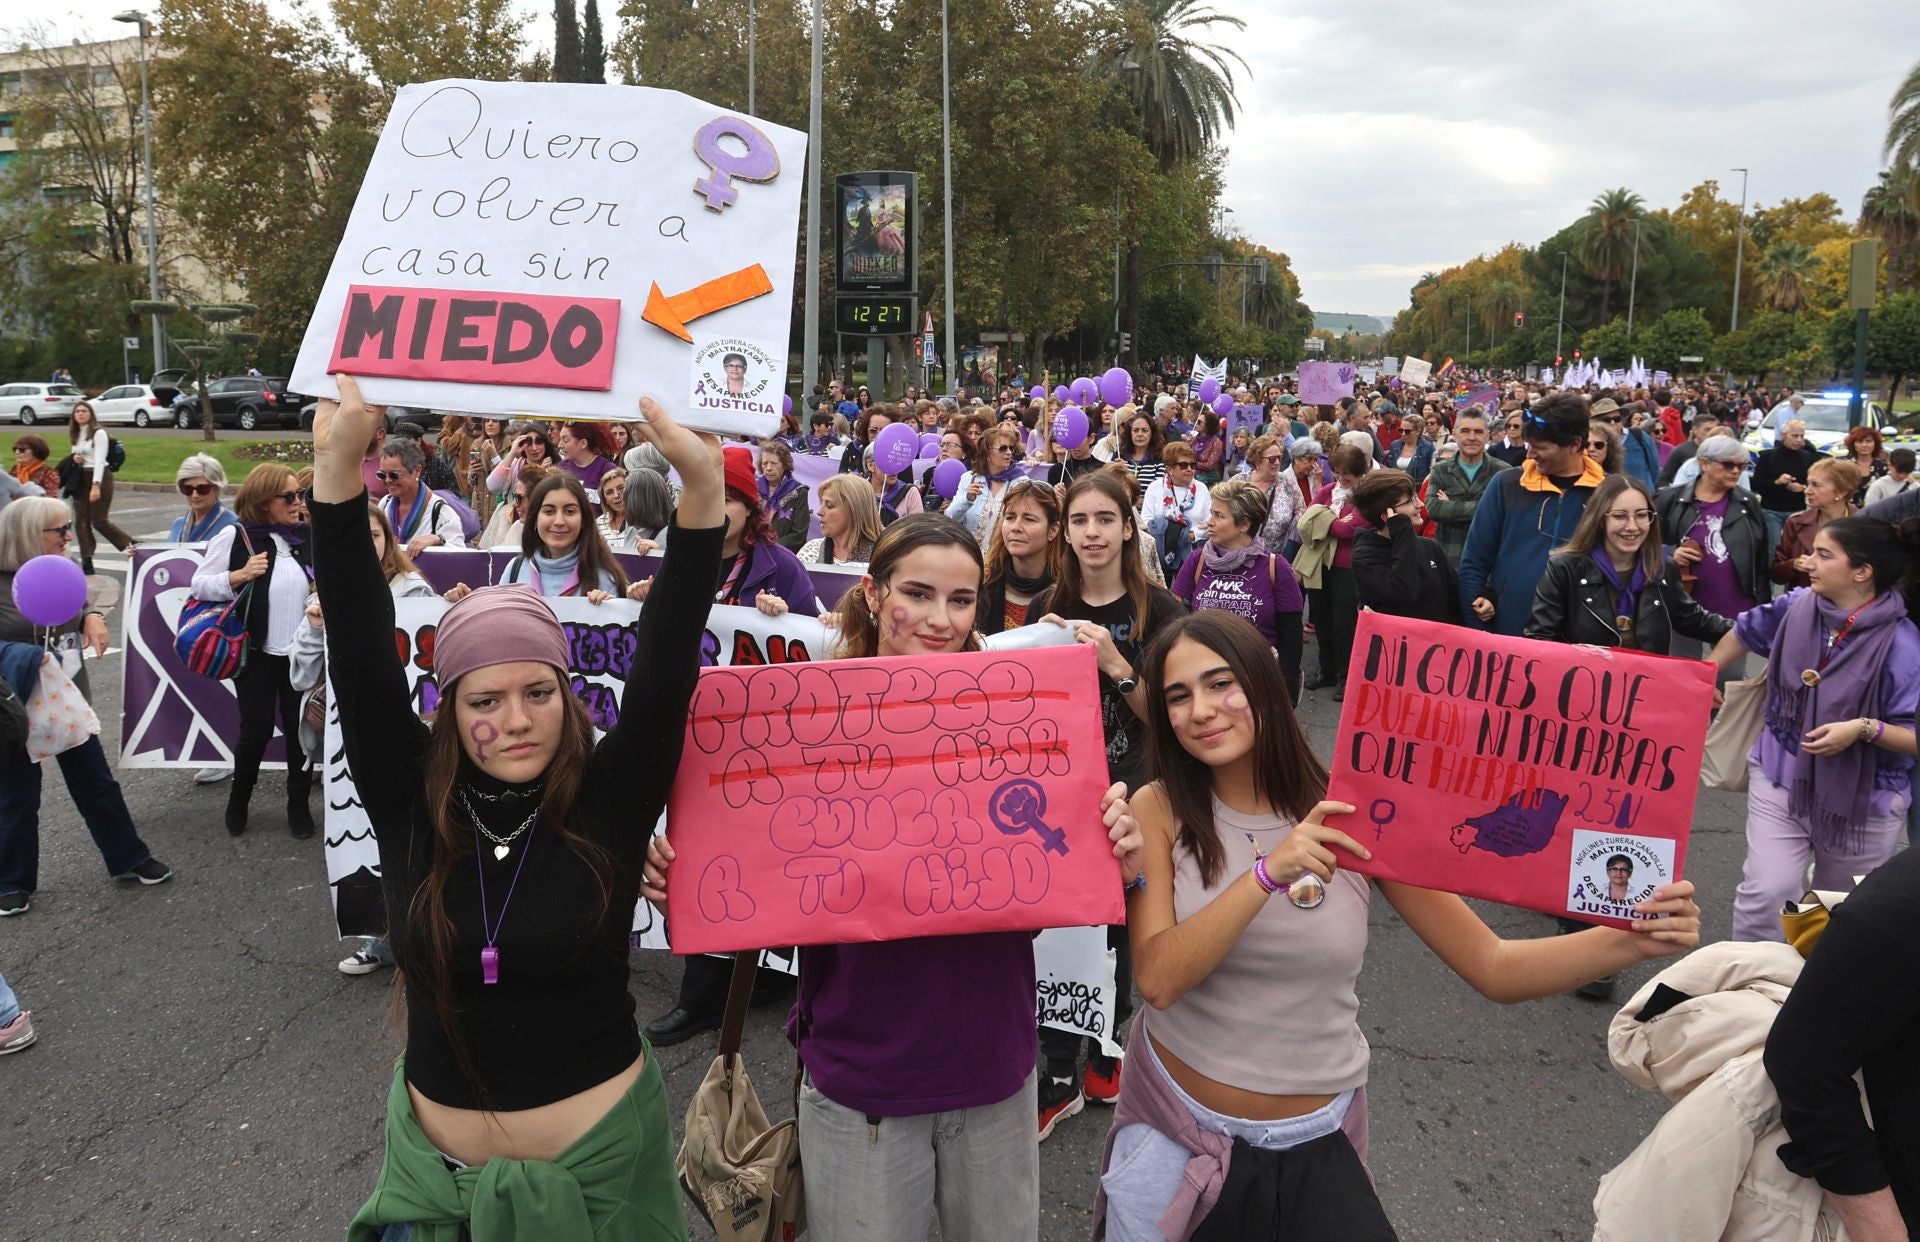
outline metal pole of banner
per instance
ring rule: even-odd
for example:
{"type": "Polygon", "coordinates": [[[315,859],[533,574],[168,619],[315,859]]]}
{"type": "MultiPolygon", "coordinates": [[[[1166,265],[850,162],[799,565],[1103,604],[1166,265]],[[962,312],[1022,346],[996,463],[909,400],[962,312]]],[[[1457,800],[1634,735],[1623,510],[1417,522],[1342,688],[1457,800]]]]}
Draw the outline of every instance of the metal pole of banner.
{"type": "Polygon", "coordinates": [[[948,395],[958,396],[956,353],[953,198],[952,191],[950,68],[947,0],[942,0],[942,52],[944,215],[945,227],[944,250],[944,299],[945,385],[948,395]]]}
{"type": "Polygon", "coordinates": [[[806,283],[803,322],[803,355],[802,406],[809,404],[818,380],[818,348],[820,320],[818,259],[816,253],[819,237],[822,122],[822,56],[823,0],[814,0],[811,58],[811,80],[809,110],[808,192],[803,270],[806,283]]]}

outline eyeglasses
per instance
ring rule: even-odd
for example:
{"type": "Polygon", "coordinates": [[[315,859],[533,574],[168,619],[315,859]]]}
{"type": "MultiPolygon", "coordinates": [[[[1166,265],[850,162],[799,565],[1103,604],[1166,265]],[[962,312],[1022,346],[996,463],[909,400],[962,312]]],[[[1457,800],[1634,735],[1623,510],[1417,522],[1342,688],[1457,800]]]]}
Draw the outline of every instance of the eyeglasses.
{"type": "Polygon", "coordinates": [[[1175,461],[1167,463],[1166,467],[1169,471],[1173,470],[1182,469],[1191,470],[1195,468],[1196,463],[1191,461],[1175,461]]]}
{"type": "Polygon", "coordinates": [[[407,476],[407,471],[375,471],[375,478],[383,482],[396,482],[407,476]]]}
{"type": "Polygon", "coordinates": [[[297,490],[276,494],[272,499],[291,505],[297,503],[301,498],[301,492],[297,490]]]}
{"type": "Polygon", "coordinates": [[[1610,874],[1616,874],[1631,875],[1632,868],[1623,866],[1612,866],[1605,869],[1610,874]]]}
{"type": "Polygon", "coordinates": [[[1263,456],[1262,460],[1263,464],[1272,465],[1277,465],[1284,460],[1284,454],[1270,454],[1263,456]]]}
{"type": "Polygon", "coordinates": [[[70,521],[59,526],[43,528],[44,533],[56,533],[64,538],[71,537],[74,531],[74,523],[70,521]]]}
{"type": "Polygon", "coordinates": [[[216,491],[215,485],[210,483],[192,484],[182,482],[177,485],[179,493],[185,496],[203,496],[216,491]]]}
{"type": "Polygon", "coordinates": [[[1641,509],[1628,511],[1607,511],[1604,516],[1609,521],[1623,524],[1631,521],[1637,524],[1644,525],[1650,524],[1655,515],[1653,511],[1648,509],[1641,509]]]}

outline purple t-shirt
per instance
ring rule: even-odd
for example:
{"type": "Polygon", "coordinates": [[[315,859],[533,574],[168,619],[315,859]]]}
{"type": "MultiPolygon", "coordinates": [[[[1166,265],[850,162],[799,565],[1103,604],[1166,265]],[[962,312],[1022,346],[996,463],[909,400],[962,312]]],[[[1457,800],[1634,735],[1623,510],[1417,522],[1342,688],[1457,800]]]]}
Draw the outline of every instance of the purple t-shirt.
{"type": "Polygon", "coordinates": [[[607,472],[615,468],[615,463],[604,457],[596,456],[585,466],[577,466],[570,460],[563,457],[558,462],[559,467],[582,484],[588,494],[589,500],[597,509],[601,503],[599,490],[601,481],[607,472]]]}
{"type": "Polygon", "coordinates": [[[1729,618],[1736,618],[1755,606],[1756,601],[1742,590],[1723,536],[1723,527],[1731,498],[1729,494],[1714,502],[1697,501],[1698,516],[1687,536],[1704,548],[1704,556],[1692,567],[1698,578],[1693,593],[1698,603],[1708,611],[1729,618]]]}
{"type": "Polygon", "coordinates": [[[796,1004],[787,1029],[814,1086],[830,1100],[855,1112],[887,1117],[916,1116],[1001,1103],[1014,1095],[1033,1071],[1037,1054],[1036,977],[1031,933],[997,932],[905,940],[802,947],[796,1004]]]}
{"type": "MultiPolygon", "coordinates": [[[[1915,726],[1916,706],[1920,704],[1920,633],[1911,622],[1901,619],[1882,674],[1881,695],[1883,718],[1886,724],[1910,729],[1915,726]]],[[[1792,603],[1811,588],[1800,587],[1746,611],[1735,621],[1735,634],[1748,651],[1767,656],[1792,603]]],[[[1877,748],[1871,811],[1876,817],[1891,814],[1897,798],[1908,793],[1914,757],[1877,748]]],[[[1792,783],[1792,755],[1770,729],[1762,728],[1751,756],[1774,784],[1785,788],[1792,783]]]]}
{"type": "Polygon", "coordinates": [[[1305,604],[1299,582],[1286,557],[1276,554],[1256,556],[1243,571],[1219,577],[1205,567],[1205,548],[1194,550],[1178,572],[1172,587],[1174,595],[1189,602],[1193,610],[1217,610],[1241,616],[1252,622],[1272,646],[1278,643],[1276,614],[1302,612],[1305,604]]]}

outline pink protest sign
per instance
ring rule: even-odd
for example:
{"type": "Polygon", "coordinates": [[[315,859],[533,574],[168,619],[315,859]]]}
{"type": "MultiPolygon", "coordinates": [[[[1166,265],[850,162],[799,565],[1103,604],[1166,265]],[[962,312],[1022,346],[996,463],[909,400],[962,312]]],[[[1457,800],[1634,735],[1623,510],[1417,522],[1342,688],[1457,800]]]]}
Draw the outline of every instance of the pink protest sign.
{"type": "Polygon", "coordinates": [[[616,299],[354,285],[349,287],[328,371],[368,376],[603,391],[611,388],[620,304],[616,299]]]}
{"type": "Polygon", "coordinates": [[[677,856],[668,876],[674,950],[679,954],[1115,923],[1125,920],[1120,875],[1099,811],[1108,780],[1093,650],[1079,647],[900,659],[841,660],[803,665],[703,668],[691,706],[685,751],[669,802],[668,832],[677,856]]]}
{"type": "Polygon", "coordinates": [[[1309,362],[1300,364],[1298,395],[1302,403],[1318,405],[1333,405],[1343,398],[1352,396],[1355,377],[1355,365],[1347,362],[1309,362]]]}

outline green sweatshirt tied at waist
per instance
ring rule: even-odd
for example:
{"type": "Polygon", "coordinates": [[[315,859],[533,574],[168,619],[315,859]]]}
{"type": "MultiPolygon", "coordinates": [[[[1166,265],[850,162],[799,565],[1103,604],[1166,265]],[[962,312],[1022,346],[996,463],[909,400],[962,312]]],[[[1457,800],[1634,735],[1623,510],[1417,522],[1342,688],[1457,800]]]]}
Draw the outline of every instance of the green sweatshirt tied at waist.
{"type": "Polygon", "coordinates": [[[597,1124],[552,1161],[493,1159],[483,1165],[452,1170],[419,1126],[404,1080],[404,1059],[395,1069],[388,1100],[385,1161],[376,1189],[348,1227],[348,1242],[378,1242],[387,1224],[413,1223],[410,1242],[512,1242],[517,1239],[685,1242],[688,1232],[677,1179],[663,1081],[649,1047],[641,1076],[597,1124]]]}

